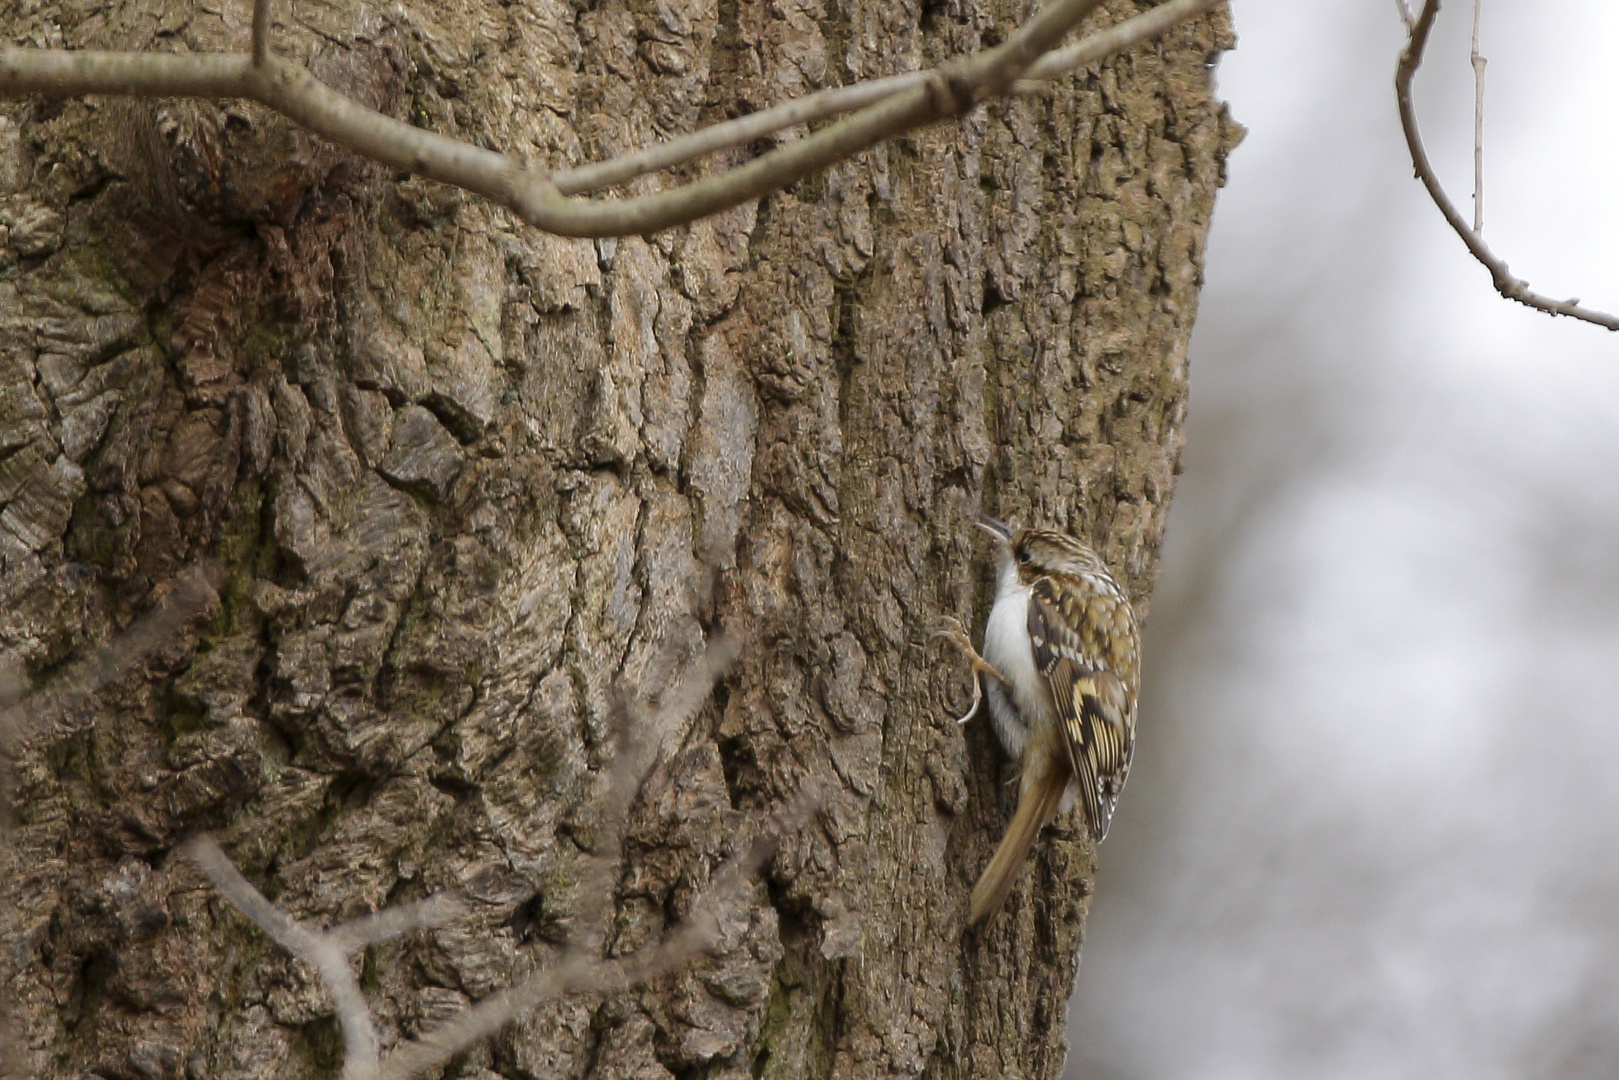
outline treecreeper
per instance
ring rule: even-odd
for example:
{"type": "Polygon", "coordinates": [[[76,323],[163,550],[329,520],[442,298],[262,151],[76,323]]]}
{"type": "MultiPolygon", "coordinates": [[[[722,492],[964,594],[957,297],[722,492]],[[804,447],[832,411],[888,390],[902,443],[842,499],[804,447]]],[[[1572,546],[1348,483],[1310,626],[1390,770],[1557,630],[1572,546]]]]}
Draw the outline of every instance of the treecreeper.
{"type": "Polygon", "coordinates": [[[997,589],[984,632],[982,656],[957,620],[941,633],[962,649],[975,669],[973,705],[959,723],[972,719],[987,694],[993,726],[1007,754],[1020,762],[1019,797],[1014,816],[971,895],[969,924],[980,923],[1000,908],[1042,827],[1077,803],[1090,836],[1098,843],[1105,837],[1132,759],[1139,678],[1140,635],[1134,609],[1102,559],[1087,545],[1066,533],[1040,528],[1014,529],[987,516],[978,522],[997,541],[997,589]],[[990,676],[982,690],[977,675],[990,676]]]}

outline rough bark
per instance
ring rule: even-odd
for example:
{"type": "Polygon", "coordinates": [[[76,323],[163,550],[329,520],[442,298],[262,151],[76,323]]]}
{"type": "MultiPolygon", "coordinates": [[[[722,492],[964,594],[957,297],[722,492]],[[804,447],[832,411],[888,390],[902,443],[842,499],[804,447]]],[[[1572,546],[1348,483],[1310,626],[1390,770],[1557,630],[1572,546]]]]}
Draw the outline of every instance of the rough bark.
{"type": "MultiPolygon", "coordinates": [[[[649,782],[632,820],[608,947],[618,953],[657,939],[757,816],[813,777],[830,795],[815,823],[785,846],[715,957],[644,990],[545,1007],[453,1064],[446,1075],[528,1077],[1055,1077],[1094,859],[1068,821],[1049,829],[1006,911],[982,934],[963,932],[967,892],[1011,811],[1010,768],[981,724],[958,730],[947,717],[966,699],[963,665],[927,641],[943,613],[982,616],[989,591],[984,548],[968,525],[979,510],[1061,524],[1094,541],[1145,609],[1177,458],[1204,237],[1235,127],[1212,98],[1207,63],[1231,43],[1223,16],[1199,21],[1038,99],[1006,103],[886,146],[754,207],[648,238],[594,244],[546,238],[475,199],[358,162],[249,106],[189,102],[25,101],[0,110],[0,657],[38,680],[126,627],[187,563],[211,554],[227,569],[218,612],[91,701],[54,718],[17,763],[0,903],[12,1069],[38,1076],[293,1078],[333,1075],[339,1043],[319,982],[227,908],[173,848],[192,831],[210,827],[251,879],[295,916],[325,922],[446,889],[470,899],[468,919],[369,951],[362,978],[390,1042],[548,962],[581,903],[568,884],[592,838],[615,679],[651,695],[719,626],[744,635],[744,657],[649,782]]],[[[288,2],[276,40],[350,95],[415,123],[570,163],[825,85],[917,66],[1000,39],[1028,5],[799,0],[288,2]]],[[[242,48],[248,3],[44,1],[0,15],[12,42],[104,48],[242,48]]]]}

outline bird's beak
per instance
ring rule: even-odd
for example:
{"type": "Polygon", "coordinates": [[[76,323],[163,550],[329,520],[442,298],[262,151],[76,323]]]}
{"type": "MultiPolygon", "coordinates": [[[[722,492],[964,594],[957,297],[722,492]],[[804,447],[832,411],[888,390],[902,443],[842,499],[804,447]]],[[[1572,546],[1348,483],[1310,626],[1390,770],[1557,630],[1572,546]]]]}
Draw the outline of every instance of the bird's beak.
{"type": "Polygon", "coordinates": [[[999,542],[1004,545],[1009,544],[1013,533],[1012,528],[1005,523],[994,518],[981,514],[976,522],[977,526],[987,532],[999,542]]]}

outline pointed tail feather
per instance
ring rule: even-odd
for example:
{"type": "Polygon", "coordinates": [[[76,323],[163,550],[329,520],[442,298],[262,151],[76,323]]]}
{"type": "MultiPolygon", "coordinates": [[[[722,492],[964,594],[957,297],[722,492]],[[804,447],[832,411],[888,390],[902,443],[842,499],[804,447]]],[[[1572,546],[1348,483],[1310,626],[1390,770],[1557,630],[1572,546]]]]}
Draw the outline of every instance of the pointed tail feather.
{"type": "Polygon", "coordinates": [[[1001,907],[1023,865],[1027,854],[1042,827],[1057,813],[1068,779],[1065,771],[1053,770],[1054,774],[1033,788],[1022,790],[1017,808],[1002,840],[973,890],[970,905],[969,925],[975,925],[986,919],[1001,907]]]}

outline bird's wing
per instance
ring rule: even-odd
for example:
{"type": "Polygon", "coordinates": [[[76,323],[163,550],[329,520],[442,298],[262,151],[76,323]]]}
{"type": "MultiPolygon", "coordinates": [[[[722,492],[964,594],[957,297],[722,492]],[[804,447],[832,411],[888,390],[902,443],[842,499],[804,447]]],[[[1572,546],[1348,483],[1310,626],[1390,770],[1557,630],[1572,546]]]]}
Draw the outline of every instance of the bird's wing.
{"type": "Polygon", "coordinates": [[[1080,802],[1091,833],[1098,842],[1105,836],[1130,764],[1134,742],[1133,703],[1126,682],[1085,655],[1078,621],[1085,613],[1061,594],[1061,587],[1047,577],[1035,581],[1027,620],[1036,668],[1046,677],[1077,784],[1080,802]]]}

